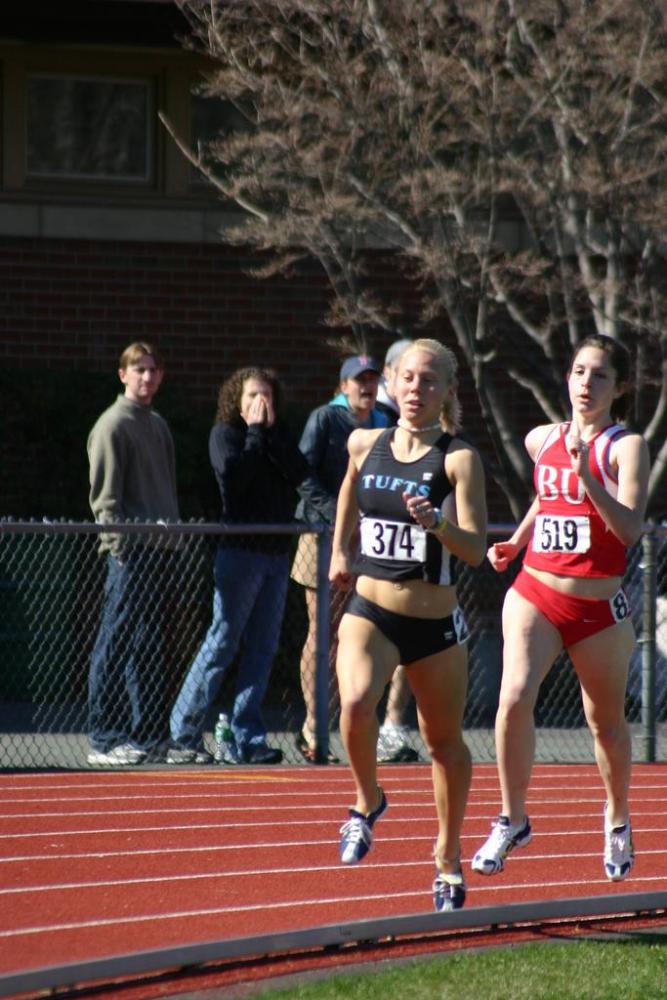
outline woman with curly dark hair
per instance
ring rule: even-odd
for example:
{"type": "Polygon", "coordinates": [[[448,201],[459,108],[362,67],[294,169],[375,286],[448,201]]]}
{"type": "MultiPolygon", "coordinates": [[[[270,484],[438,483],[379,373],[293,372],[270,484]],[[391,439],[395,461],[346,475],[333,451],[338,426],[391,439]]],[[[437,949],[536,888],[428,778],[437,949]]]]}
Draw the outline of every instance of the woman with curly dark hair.
{"type": "Polygon", "coordinates": [[[258,367],[245,367],[236,370],[231,376],[222,383],[218,395],[216,422],[234,423],[242,417],[241,406],[245,381],[252,379],[268,384],[271,390],[273,410],[277,419],[281,421],[284,417],[284,391],[275,370],[258,367]]]}
{"type": "MultiPolygon", "coordinates": [[[[275,764],[282,760],[281,750],[268,746],[261,708],[279,639],[288,584],[290,535],[229,534],[221,535],[215,561],[213,617],[210,628],[186,676],[171,713],[170,728],[173,743],[167,754],[167,763],[207,763],[211,760],[202,743],[207,714],[219,691],[225,673],[242,645],[231,725],[234,740],[228,748],[225,763],[275,764]]],[[[310,469],[282,417],[284,393],[275,371],[259,367],[244,367],[234,372],[220,387],[216,420],[209,438],[209,456],[220,490],[222,505],[221,520],[227,524],[278,524],[292,521],[298,497],[297,488],[310,469]]]]}

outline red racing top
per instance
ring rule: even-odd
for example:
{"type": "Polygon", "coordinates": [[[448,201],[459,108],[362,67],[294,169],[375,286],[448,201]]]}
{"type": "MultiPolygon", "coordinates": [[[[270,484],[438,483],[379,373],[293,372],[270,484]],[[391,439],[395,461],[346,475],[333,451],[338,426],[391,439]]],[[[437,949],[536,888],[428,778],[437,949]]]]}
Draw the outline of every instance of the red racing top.
{"type": "MultiPolygon", "coordinates": [[[[571,459],[566,448],[565,440],[570,428],[569,422],[553,426],[535,459],[534,484],[540,502],[531,539],[526,550],[524,565],[557,574],[578,577],[589,576],[594,577],[623,576],[626,566],[626,548],[617,536],[609,529],[584,490],[583,484],[571,467],[571,459]]],[[[612,443],[627,431],[622,425],[613,424],[600,431],[589,443],[589,465],[594,476],[612,497],[616,498],[618,482],[611,470],[609,455],[612,443]]]]}

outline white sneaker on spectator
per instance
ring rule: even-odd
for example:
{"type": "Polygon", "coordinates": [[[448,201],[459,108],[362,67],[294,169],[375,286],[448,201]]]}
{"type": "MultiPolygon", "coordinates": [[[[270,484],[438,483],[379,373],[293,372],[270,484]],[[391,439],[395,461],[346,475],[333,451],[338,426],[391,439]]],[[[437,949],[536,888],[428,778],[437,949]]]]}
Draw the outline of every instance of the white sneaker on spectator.
{"type": "Polygon", "coordinates": [[[146,751],[136,748],[130,742],[116,747],[111,750],[106,752],[92,749],[87,756],[87,762],[91,765],[122,766],[130,766],[137,765],[143,762],[147,755],[146,751]]]}
{"type": "Polygon", "coordinates": [[[398,726],[392,723],[384,723],[380,729],[378,738],[376,759],[378,763],[391,763],[412,762],[419,759],[419,753],[409,744],[409,730],[407,726],[398,726]]]}
{"type": "Polygon", "coordinates": [[[214,759],[212,755],[201,746],[199,749],[176,746],[172,746],[168,748],[165,760],[167,764],[195,764],[200,765],[213,763],[214,759]]]}

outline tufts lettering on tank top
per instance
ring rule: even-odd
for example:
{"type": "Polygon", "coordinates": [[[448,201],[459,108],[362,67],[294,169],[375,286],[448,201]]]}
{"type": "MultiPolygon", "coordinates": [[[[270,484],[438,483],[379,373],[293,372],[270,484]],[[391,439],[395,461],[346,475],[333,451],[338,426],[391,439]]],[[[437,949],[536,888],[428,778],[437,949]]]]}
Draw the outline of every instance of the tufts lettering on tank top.
{"type": "Polygon", "coordinates": [[[417,496],[429,496],[431,488],[429,483],[419,483],[414,480],[408,480],[398,477],[386,475],[370,473],[361,476],[361,480],[362,488],[366,490],[384,491],[406,493],[417,496]]]}

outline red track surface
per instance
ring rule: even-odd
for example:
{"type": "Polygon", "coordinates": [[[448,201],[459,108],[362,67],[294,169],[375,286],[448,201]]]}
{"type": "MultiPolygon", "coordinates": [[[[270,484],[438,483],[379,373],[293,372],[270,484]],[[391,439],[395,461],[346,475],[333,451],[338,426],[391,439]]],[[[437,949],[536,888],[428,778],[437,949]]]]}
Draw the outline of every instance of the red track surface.
{"type": "MultiPolygon", "coordinates": [[[[0,775],[4,817],[0,821],[0,974],[156,948],[430,910],[431,850],[436,827],[428,765],[382,767],[380,776],[390,807],[377,826],[374,849],[362,866],[351,868],[338,864],[338,829],[353,795],[347,768],[180,769],[102,773],[21,773],[0,775]]],[[[631,801],[637,861],[630,879],[610,885],[601,866],[603,791],[596,769],[587,765],[539,765],[534,770],[528,807],[535,836],[531,844],[510,857],[504,874],[489,879],[470,871],[468,861],[485,836],[500,804],[496,772],[493,765],[476,765],[464,830],[464,864],[468,885],[467,907],[550,899],[663,890],[667,884],[667,765],[635,765],[631,801]]]]}

